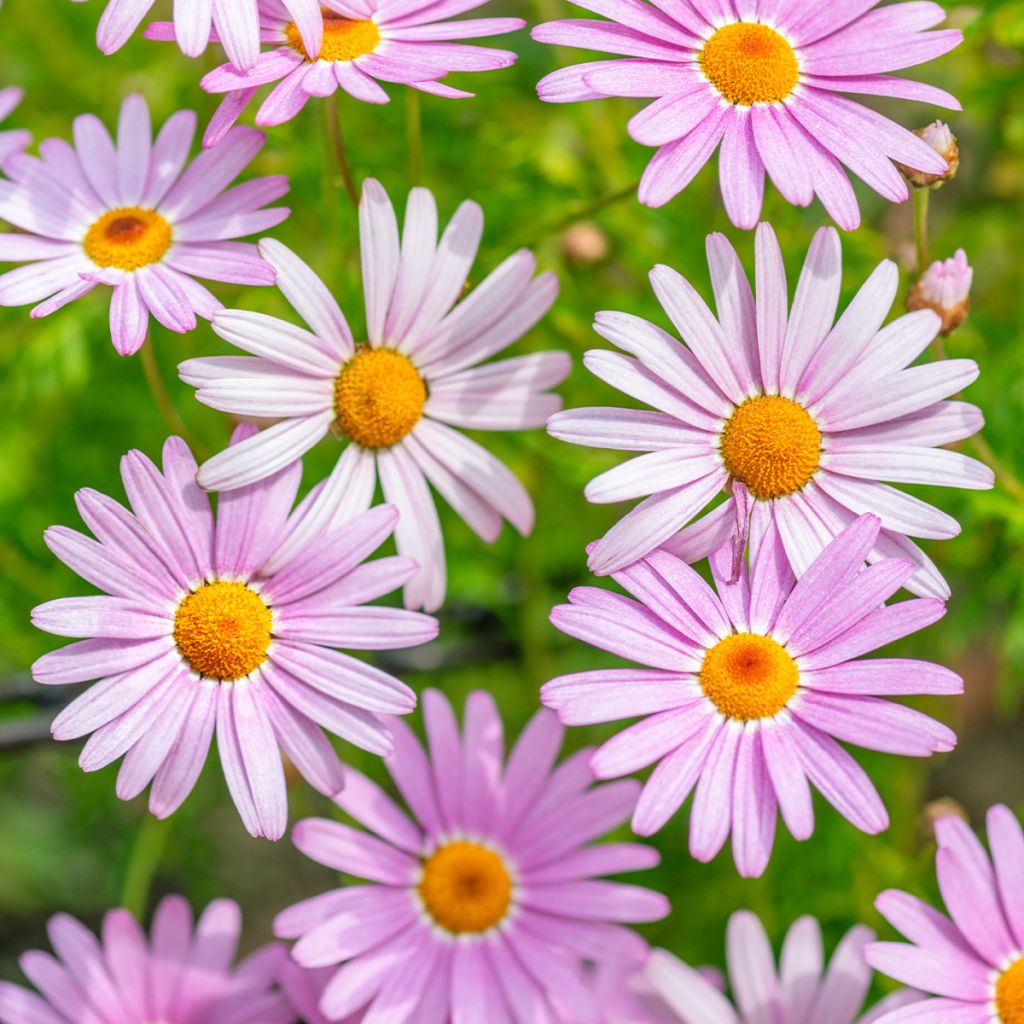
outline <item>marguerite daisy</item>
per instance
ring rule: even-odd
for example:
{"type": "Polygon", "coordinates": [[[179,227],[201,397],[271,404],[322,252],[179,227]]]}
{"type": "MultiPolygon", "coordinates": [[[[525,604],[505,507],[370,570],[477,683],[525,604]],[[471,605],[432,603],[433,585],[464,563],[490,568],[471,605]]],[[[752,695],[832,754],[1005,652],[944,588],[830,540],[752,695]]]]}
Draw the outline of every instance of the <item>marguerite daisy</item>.
{"type": "MultiPolygon", "coordinates": [[[[550,272],[534,277],[535,259],[526,249],[513,254],[464,298],[464,286],[480,240],[483,214],[475,203],[463,202],[438,240],[436,207],[431,192],[418,187],[410,193],[401,239],[392,204],[377,181],[364,182],[360,214],[367,333],[357,342],[338,306],[321,280],[287,248],[275,242],[261,242],[263,256],[277,271],[277,283],[309,329],[261,314],[235,310],[217,314],[213,326],[218,335],[251,355],[191,359],[180,365],[181,378],[196,387],[198,400],[230,414],[279,421],[259,434],[211,458],[201,467],[198,482],[207,489],[222,491],[253,483],[294,462],[328,433],[347,443],[322,491],[318,518],[309,518],[301,542],[309,543],[312,533],[370,506],[378,477],[386,500],[402,510],[395,536],[399,551],[416,559],[422,568],[405,589],[406,605],[434,610],[443,602],[446,585],[444,545],[429,482],[484,541],[496,539],[505,518],[524,535],[533,527],[533,505],[523,486],[501,462],[452,427],[488,430],[539,428],[562,402],[547,390],[564,379],[571,365],[565,352],[546,351],[476,366],[510,345],[533,327],[554,302],[558,280],[550,272]]],[[[270,564],[292,551],[288,543],[270,564]]]]}
{"type": "Polygon", "coordinates": [[[930,310],[915,311],[882,326],[899,288],[899,272],[892,261],[883,261],[836,320],[841,280],[840,241],[835,229],[821,229],[812,242],[790,307],[781,252],[772,228],[762,223],[756,235],[756,296],[730,243],[720,233],[709,236],[707,247],[717,318],[687,281],[667,266],[655,267],[650,276],[655,293],[686,345],[647,320],[622,312],[598,312],[594,330],[628,354],[591,350],[583,360],[592,373],[656,411],[609,408],[574,409],[553,416],[547,429],[556,437],[578,444],[646,453],[593,479],[585,491],[590,501],[608,504],[648,496],[595,544],[588,564],[597,575],[617,571],[663,544],[693,563],[735,536],[757,543],[771,523],[779,530],[790,563],[799,577],[823,547],[859,514],[877,513],[883,525],[870,560],[899,554],[919,567],[907,584],[911,592],[947,598],[950,590],[934,565],[908,537],[949,538],[960,532],[958,523],[941,510],[890,486],[890,482],[982,489],[993,486],[993,474],[984,464],[943,446],[975,434],[984,422],[979,409],[961,401],[942,401],[972,383],[979,371],[973,360],[955,359],[910,366],[937,335],[942,320],[930,310]],[[723,489],[732,496],[701,516],[723,489]]]}
{"type": "MultiPolygon", "coordinates": [[[[221,42],[234,66],[243,69],[251,67],[259,57],[261,38],[260,18],[256,0],[177,0],[174,6],[174,20],[169,38],[176,40],[182,52],[191,58],[202,54],[211,40],[221,42]]],[[[154,5],[155,0],[109,0],[97,28],[97,45],[106,54],[113,53],[125,44],[154,5]]],[[[319,0],[281,0],[284,9],[288,10],[296,25],[296,32],[310,52],[317,53],[321,44],[321,22],[319,0]]]]}
{"type": "Polygon", "coordinates": [[[1024,1019],[1024,834],[1015,816],[1005,805],[990,808],[987,823],[990,854],[965,822],[952,815],[936,822],[936,874],[948,917],[907,892],[892,891],[883,892],[876,902],[877,909],[909,942],[878,942],[866,947],[867,960],[880,972],[935,996],[915,1007],[895,1011],[884,1018],[885,1024],[1020,1024],[1024,1019]]]}
{"type": "MultiPolygon", "coordinates": [[[[235,122],[260,87],[276,83],[255,114],[256,124],[271,127],[295,118],[311,97],[325,97],[339,89],[360,101],[381,104],[390,100],[380,83],[397,83],[445,98],[462,98],[474,95],[439,81],[452,72],[481,72],[508,67],[516,61],[515,52],[465,44],[459,40],[503,34],[520,29],[525,23],[519,18],[450,19],[453,14],[465,12],[482,5],[486,0],[460,0],[455,4],[439,0],[323,0],[321,42],[312,50],[283,0],[259,0],[261,39],[270,45],[251,66],[240,68],[234,60],[206,74],[200,84],[207,92],[226,95],[205,133],[204,145],[214,145],[235,122]]],[[[173,39],[173,25],[157,22],[147,28],[146,35],[154,39],[173,39]]]]}
{"type": "Polygon", "coordinates": [[[185,166],[195,128],[195,113],[182,110],[170,117],[153,142],[148,108],[142,96],[132,94],[122,104],[116,147],[103,124],[93,115],[81,115],[74,122],[74,146],[55,138],[41,142],[39,159],[22,154],[10,157],[3,168],[12,181],[0,181],[0,217],[28,233],[0,235],[0,262],[28,262],[0,276],[0,306],[36,304],[32,317],[47,316],[100,285],[113,286],[109,321],[114,348],[122,355],[135,353],[145,340],[150,314],[170,330],[180,333],[195,329],[197,316],[209,319],[222,305],[195,277],[238,284],[267,285],[274,282],[274,269],[259,258],[255,245],[230,240],[263,231],[283,221],[291,211],[283,207],[262,208],[289,191],[285,176],[259,178],[226,188],[263,148],[264,136],[257,130],[238,127],[217,146],[185,166]]]}
{"type": "Polygon", "coordinates": [[[806,207],[816,194],[835,221],[848,231],[860,225],[859,205],[840,163],[886,198],[899,203],[908,197],[907,185],[893,162],[940,175],[949,170],[945,160],[915,134],[842,93],[901,97],[960,110],[959,102],[941,89],[886,74],[930,60],[954,48],[963,38],[958,30],[926,31],[946,18],[942,7],[933,2],[898,2],[873,10],[879,0],[739,0],[572,0],[578,6],[611,20],[573,19],[542,23],[532,33],[541,42],[624,55],[628,58],[575,65],[550,74],[538,86],[539,97],[552,103],[618,96],[655,99],[629,122],[630,135],[639,143],[659,147],[641,179],[638,198],[649,206],[661,206],[685,188],[721,144],[719,176],[724,205],[734,225],[752,229],[760,216],[766,172],[787,202],[806,207]]]}
{"type": "MultiPolygon", "coordinates": [[[[315,491],[292,512],[301,473],[300,462],[220,498],[215,522],[207,497],[195,483],[196,463],[184,442],[172,436],[163,447],[163,473],[138,450],[122,459],[122,476],[132,509],[88,488],[76,494],[79,511],[97,540],[62,526],[48,529],[45,540],[54,553],[104,595],[58,599],[34,608],[33,623],[53,634],[84,639],[41,657],[32,668],[37,683],[62,684],[99,680],[56,717],[52,732],[59,741],[90,735],[79,761],[85,771],[95,771],[124,756],[116,786],[121,799],[133,799],[151,783],[150,810],[160,818],[171,814],[187,797],[202,770],[214,733],[229,790],[247,829],[254,835],[278,839],[286,828],[287,802],[281,750],[316,790],[331,796],[344,784],[340,762],[321,727],[370,752],[385,755],[393,748],[389,727],[379,716],[409,713],[416,704],[415,693],[394,677],[334,647],[362,650],[401,648],[428,642],[437,635],[437,621],[420,613],[365,604],[401,586],[417,569],[408,558],[392,557],[362,563],[393,532],[397,510],[382,505],[321,536],[314,552],[301,548],[270,572],[266,562],[315,508],[315,491]]],[[[233,440],[241,444],[256,428],[240,426],[233,440]]]]}
{"type": "Polygon", "coordinates": [[[883,697],[962,693],[962,680],[951,671],[928,662],[897,659],[857,660],[860,656],[933,623],[945,613],[943,602],[925,597],[883,607],[915,569],[906,559],[887,559],[863,569],[863,561],[878,539],[879,519],[863,515],[836,537],[795,583],[779,536],[770,529],[751,565],[735,565],[731,544],[711,555],[715,591],[686,562],[660,550],[613,576],[634,598],[591,587],[576,588],[551,614],[552,624],[569,635],[645,667],[580,672],[551,680],[542,689],[542,703],[556,710],[564,724],[581,725],[645,716],[602,745],[590,764],[598,778],[617,778],[656,763],[632,816],[634,832],[649,836],[661,828],[696,788],[690,819],[690,852],[700,861],[712,860],[732,833],[733,857],[742,876],[760,876],[770,860],[778,811],[796,839],[809,839],[814,827],[810,783],[855,826],[872,835],[888,827],[888,814],[868,776],[836,740],[894,754],[921,757],[952,749],[957,739],[947,727],[919,712],[883,697]]]}
{"type": "Polygon", "coordinates": [[[554,767],[564,731],[546,710],[535,714],[505,761],[501,720],[491,696],[479,690],[468,697],[461,734],[450,704],[433,689],[422,696],[429,755],[403,721],[394,723],[395,751],[384,762],[413,815],[409,817],[380,787],[353,772],[335,802],[369,832],[333,820],[311,819],[297,823],[292,837],[300,850],[317,862],[369,882],[335,889],[295,905],[277,917],[277,936],[297,940],[292,956],[305,968],[338,967],[322,993],[319,1010],[329,1021],[366,1010],[360,1020],[404,1024],[446,1024],[449,1020],[509,1024],[513,1020],[557,1021],[559,1006],[575,1024],[599,1024],[599,1009],[583,972],[583,960],[639,964],[646,952],[644,941],[624,924],[658,920],[669,911],[666,897],[647,888],[599,879],[604,875],[649,868],[659,861],[655,850],[637,843],[592,843],[628,818],[638,787],[627,781],[594,788],[585,751],[554,767]]]}
{"type": "Polygon", "coordinates": [[[865,1013],[860,1013],[872,980],[872,970],[864,960],[863,949],[875,935],[864,926],[853,926],[840,941],[826,967],[820,926],[814,917],[801,917],[791,926],[783,942],[778,967],[766,932],[758,917],[747,910],[732,914],[727,927],[726,952],[731,1000],[721,993],[704,975],[661,948],[653,950],[643,973],[649,985],[671,1010],[670,1015],[656,1018],[658,1024],[763,1024],[872,1024],[892,1011],[921,1001],[920,993],[905,988],[890,994],[865,1013]]]}
{"type": "Polygon", "coordinates": [[[234,965],[242,924],[238,904],[222,898],[209,904],[195,923],[190,905],[180,896],[167,896],[157,906],[148,938],[133,916],[122,908],[106,913],[100,938],[65,913],[52,917],[47,928],[55,956],[38,950],[26,952],[20,961],[23,972],[40,993],[0,980],[0,1023],[9,1024],[293,1024],[296,1015],[276,983],[277,975],[285,968],[286,952],[279,944],[267,945],[234,965]]]}

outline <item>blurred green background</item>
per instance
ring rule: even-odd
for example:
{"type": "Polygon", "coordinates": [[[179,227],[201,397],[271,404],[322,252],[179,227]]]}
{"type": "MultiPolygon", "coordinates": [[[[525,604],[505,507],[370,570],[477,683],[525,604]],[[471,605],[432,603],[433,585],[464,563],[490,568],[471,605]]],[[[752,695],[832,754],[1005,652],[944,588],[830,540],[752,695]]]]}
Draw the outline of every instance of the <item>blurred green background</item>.
{"type": "MultiPolygon", "coordinates": [[[[156,456],[167,432],[147,389],[138,358],[120,359],[109,343],[106,294],[101,290],[44,321],[31,321],[27,309],[0,309],[0,727],[6,749],[0,748],[0,977],[17,977],[16,954],[45,943],[44,920],[61,909],[96,926],[104,910],[139,890],[137,871],[159,851],[151,895],[180,890],[199,904],[223,893],[244,904],[249,947],[265,941],[275,911],[332,883],[328,872],[306,861],[285,841],[275,845],[246,836],[213,760],[192,798],[167,826],[146,825],[145,798],[123,804],[113,795],[116,766],[91,776],[77,769],[78,743],[32,742],[57,703],[71,696],[32,685],[27,666],[58,642],[31,629],[28,610],[39,602],[87,590],[45,550],[41,533],[53,522],[79,526],[72,494],[86,485],[122,497],[117,460],[131,446],[156,456]]],[[[738,880],[728,851],[706,867],[686,854],[685,811],[654,839],[664,863],[642,880],[669,893],[676,913],[645,933],[691,962],[722,964],[725,918],[740,906],[757,910],[777,943],[791,920],[808,911],[823,920],[831,944],[857,920],[880,926],[872,898],[889,885],[933,893],[928,803],[953,798],[979,823],[988,804],[1001,800],[1024,810],[1024,591],[1021,587],[1024,507],[1003,488],[987,493],[945,491],[930,496],[964,525],[962,537],[926,546],[954,588],[946,619],[891,652],[934,659],[957,669],[967,680],[966,696],[922,703],[957,729],[962,741],[955,754],[927,762],[858,753],[891,809],[892,827],[883,837],[866,838],[820,801],[817,833],[802,846],[780,832],[770,869],[760,881],[738,880]]],[[[658,212],[641,207],[631,193],[567,229],[570,216],[635,182],[651,153],[626,138],[629,100],[556,107],[536,100],[535,81],[576,56],[532,43],[525,31],[498,41],[522,54],[515,68],[455,81],[479,94],[466,102],[423,97],[423,181],[435,191],[445,217],[467,196],[483,204],[487,221],[475,281],[519,245],[531,245],[561,280],[561,297],[551,314],[516,350],[567,348],[575,364],[564,390],[568,406],[621,403],[621,398],[582,370],[582,352],[603,345],[589,327],[597,309],[624,309],[664,323],[644,276],[654,262],[669,262],[709,296],[703,237],[724,230],[752,269],[752,236],[731,228],[720,206],[715,168],[707,167],[683,195],[658,212]]],[[[418,689],[436,685],[459,702],[475,686],[495,693],[512,736],[536,709],[538,687],[554,674],[611,664],[611,659],[559,635],[546,621],[549,608],[586,579],[584,545],[604,532],[625,509],[587,505],[580,494],[587,479],[622,457],[563,445],[538,432],[480,437],[524,479],[538,504],[538,527],[528,540],[508,533],[487,549],[447,509],[442,510],[451,579],[438,642],[382,661],[418,689]]],[[[977,359],[983,372],[967,396],[986,410],[988,442],[1017,476],[1024,476],[1021,424],[1024,408],[1020,236],[1024,212],[1024,2],[945,6],[967,39],[955,53],[910,74],[954,91],[966,110],[947,115],[963,149],[960,177],[932,197],[932,257],[946,257],[962,245],[975,268],[972,317],[947,343],[951,355],[977,359]]],[[[136,89],[147,97],[157,124],[182,106],[197,109],[203,124],[214,107],[196,83],[216,59],[187,60],[172,46],[135,38],[115,57],[103,58],[92,41],[101,1],[7,0],[0,16],[0,85],[23,85],[27,98],[5,125],[68,138],[73,116],[92,110],[113,126],[122,97],[136,89]]],[[[323,103],[313,100],[298,120],[274,130],[251,172],[290,175],[292,216],[274,234],[300,253],[331,285],[356,329],[363,318],[355,217],[324,148],[323,103]]],[[[406,96],[396,87],[384,109],[341,99],[342,118],[356,175],[379,177],[400,206],[410,178],[406,96]]],[[[911,277],[911,204],[892,207],[858,184],[866,226],[844,239],[844,296],[848,298],[880,258],[895,257],[911,277]]],[[[174,365],[184,357],[228,351],[204,322],[188,337],[156,331],[156,353],[178,410],[209,452],[223,447],[229,426],[175,379],[174,365]]],[[[770,187],[764,213],[780,234],[792,282],[823,210],[789,208],[770,187]]],[[[276,291],[222,287],[227,305],[284,313],[276,291]]],[[[510,4],[491,5],[535,23],[570,12],[560,0],[510,4]]],[[[328,803],[299,781],[290,793],[292,818],[329,812],[328,803]]],[[[327,474],[338,448],[327,440],[306,459],[306,487],[327,474]]],[[[913,129],[943,112],[898,102],[880,107],[913,129]]],[[[574,730],[570,746],[598,741],[611,730],[574,730]]],[[[383,778],[374,761],[346,750],[349,759],[383,778]]]]}

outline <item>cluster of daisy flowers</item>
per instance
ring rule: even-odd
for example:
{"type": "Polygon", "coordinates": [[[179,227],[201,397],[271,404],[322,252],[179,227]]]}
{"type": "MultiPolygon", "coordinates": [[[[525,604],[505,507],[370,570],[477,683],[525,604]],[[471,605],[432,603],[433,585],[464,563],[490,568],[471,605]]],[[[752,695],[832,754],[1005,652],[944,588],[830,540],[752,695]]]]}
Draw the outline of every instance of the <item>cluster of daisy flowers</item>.
{"type": "MultiPolygon", "coordinates": [[[[179,0],[173,19],[144,29],[194,57],[216,42],[228,56],[200,85],[223,98],[190,162],[196,116],[179,110],[155,134],[142,96],[125,99],[114,135],[92,114],[75,119],[72,142],[47,138],[31,156],[27,131],[0,131],[0,258],[21,265],[0,276],[0,302],[45,317],[100,287],[111,288],[110,333],[117,353],[135,354],[155,322],[180,334],[203,320],[239,353],[186,359],[178,372],[198,400],[238,422],[227,447],[199,465],[183,439],[168,438],[159,464],[132,450],[120,462],[126,503],[88,488],[75,496],[87,533],[56,525],[44,537],[52,553],[99,593],[51,600],[32,611],[36,627],[73,642],[38,659],[32,673],[41,685],[89,684],[54,719],[56,740],[86,739],[79,762],[89,772],[120,762],[115,790],[163,819],[188,799],[214,747],[229,793],[249,834],[278,841],[288,829],[287,765],[332,804],[332,817],[298,821],[290,838],[299,851],[347,880],[277,914],[274,942],[236,964],[240,909],[221,899],[197,919],[179,896],[158,904],[149,937],[127,910],[110,911],[98,936],[64,914],[50,921],[52,951],[21,958],[29,988],[0,982],[0,1024],[684,1024],[1024,1024],[1024,833],[1006,807],[989,814],[990,854],[957,818],[937,824],[937,875],[948,918],[907,893],[883,892],[877,907],[909,943],[881,943],[857,925],[827,961],[817,921],[798,919],[776,955],[758,918],[740,911],[726,928],[727,977],[649,946],[636,929],[670,913],[666,897],[624,876],[658,865],[652,847],[610,833],[656,834],[691,797],[689,853],[708,862],[729,842],[739,875],[760,876],[770,863],[778,819],[800,841],[814,834],[813,789],[862,832],[885,830],[889,815],[871,779],[843,744],[913,758],[951,751],[957,739],[945,725],[893,698],[959,694],[961,678],[931,661],[864,656],[940,620],[950,588],[916,541],[952,538],[960,527],[945,511],[893,485],[990,488],[991,470],[949,447],[981,429],[981,411],[958,396],[979,373],[970,359],[917,360],[966,317],[971,270],[962,251],[919,276],[904,315],[887,322],[899,285],[897,266],[884,260],[840,313],[841,244],[834,228],[816,233],[791,296],[778,238],[760,218],[766,176],[792,205],[819,200],[840,228],[855,229],[861,214],[844,168],[893,203],[956,172],[956,140],[939,124],[914,134],[846,95],[904,98],[959,109],[947,92],[889,74],[945,54],[961,40],[932,2],[823,4],[802,0],[577,0],[597,17],[538,25],[536,40],[615,55],[550,73],[537,89],[551,103],[621,96],[654,100],[629,122],[630,137],[657,150],[638,188],[641,202],[658,207],[683,190],[718,149],[723,205],[736,227],[756,228],[754,282],[723,235],[706,239],[714,309],[671,267],[655,266],[650,283],[675,333],[626,312],[598,312],[594,329],[619,351],[588,351],[584,366],[643,408],[560,409],[569,356],[554,350],[494,359],[536,327],[556,300],[558,281],[520,249],[468,288],[484,225],[480,206],[466,200],[442,228],[433,194],[414,187],[400,221],[383,185],[367,179],[358,205],[364,306],[354,331],[328,285],[292,250],[264,233],[286,220],[284,176],[237,179],[261,153],[263,132],[235,124],[263,86],[255,123],[272,128],[339,90],[360,102],[387,103],[389,83],[447,98],[471,96],[442,79],[511,66],[517,54],[463,42],[522,29],[518,17],[465,18],[482,0],[179,0]],[[533,529],[532,499],[513,472],[466,432],[544,428],[566,443],[639,453],[587,485],[592,503],[640,502],[588,549],[590,570],[621,588],[576,587],[550,617],[561,632],[633,664],[559,676],[542,687],[542,708],[506,753],[502,718],[487,692],[471,693],[460,721],[446,696],[428,688],[420,706],[425,745],[406,721],[418,708],[415,691],[364,654],[433,642],[448,581],[436,492],[482,541],[533,529]],[[277,287],[302,323],[224,305],[201,281],[277,287]],[[616,736],[558,761],[565,728],[632,720],[616,736]],[[303,457],[318,444],[337,445],[334,469],[299,499],[303,457]],[[340,760],[337,739],[382,759],[392,793],[340,760]],[[874,969],[908,986],[864,1009],[874,969]],[[692,566],[707,559],[711,584],[692,566]]],[[[96,37],[105,53],[121,47],[147,17],[153,0],[109,0],[96,37]]],[[[0,89],[0,121],[22,96],[0,89]]]]}

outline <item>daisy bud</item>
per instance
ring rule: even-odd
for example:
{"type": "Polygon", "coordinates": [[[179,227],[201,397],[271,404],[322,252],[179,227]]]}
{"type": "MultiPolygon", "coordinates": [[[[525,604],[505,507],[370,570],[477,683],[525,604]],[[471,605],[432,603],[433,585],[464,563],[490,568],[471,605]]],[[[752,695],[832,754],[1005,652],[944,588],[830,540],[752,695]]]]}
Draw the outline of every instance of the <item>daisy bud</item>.
{"type": "Polygon", "coordinates": [[[575,224],[566,230],[561,239],[562,250],[568,261],[579,264],[594,264],[602,262],[608,257],[610,248],[607,236],[594,222],[584,221],[575,224]]]}
{"type": "Polygon", "coordinates": [[[942,319],[941,334],[948,335],[964,323],[968,315],[970,303],[969,296],[973,273],[963,249],[958,249],[953,257],[934,262],[912,287],[907,299],[908,310],[933,309],[942,319]]]}
{"type": "Polygon", "coordinates": [[[937,822],[944,818],[952,816],[968,822],[968,816],[962,805],[952,797],[941,797],[931,801],[924,807],[922,824],[926,836],[929,842],[935,841],[935,827],[937,822]]]}
{"type": "Polygon", "coordinates": [[[948,170],[942,174],[929,173],[898,163],[899,168],[911,185],[917,188],[938,188],[956,176],[959,167],[960,155],[958,144],[948,125],[941,121],[936,121],[914,132],[947,162],[948,170]]]}

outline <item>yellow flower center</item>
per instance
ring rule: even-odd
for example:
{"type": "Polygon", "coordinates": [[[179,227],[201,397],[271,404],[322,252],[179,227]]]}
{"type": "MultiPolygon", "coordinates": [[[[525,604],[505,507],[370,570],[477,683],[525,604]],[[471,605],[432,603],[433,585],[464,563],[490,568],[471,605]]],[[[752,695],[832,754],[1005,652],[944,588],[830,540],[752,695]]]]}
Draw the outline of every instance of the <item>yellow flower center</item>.
{"type": "Polygon", "coordinates": [[[705,694],[725,717],[746,721],[775,716],[788,702],[797,690],[799,674],[796,664],[783,647],[770,637],[748,633],[740,633],[724,638],[707,651],[700,672],[699,679],[705,694]]]}
{"type": "Polygon", "coordinates": [[[172,228],[165,218],[154,210],[137,207],[128,207],[107,211],[89,228],[83,243],[86,254],[97,266],[133,270],[160,261],[172,243],[172,228]]]}
{"type": "Polygon", "coordinates": [[[438,926],[452,934],[482,933],[498,925],[505,918],[511,903],[513,886],[511,877],[502,859],[495,851],[472,842],[454,841],[442,847],[425,861],[419,893],[426,911],[438,926]]]}
{"type": "Polygon", "coordinates": [[[423,379],[407,357],[393,350],[362,348],[344,367],[335,382],[335,408],[338,426],[343,433],[365,448],[389,447],[402,440],[420,420],[427,394],[423,379]]]}
{"type": "Polygon", "coordinates": [[[766,25],[758,23],[738,22],[721,27],[707,40],[697,59],[705,76],[729,103],[745,106],[760,102],[780,102],[792,92],[799,80],[799,66],[793,48],[782,35],[766,25]]]}
{"type": "Polygon", "coordinates": [[[175,617],[173,636],[182,656],[196,673],[221,681],[233,681],[249,675],[264,661],[271,639],[272,618],[270,609],[256,592],[240,582],[217,581],[204,584],[185,598],[178,607],[175,617]]]}
{"type": "MultiPolygon", "coordinates": [[[[329,9],[322,7],[323,21],[323,37],[319,59],[326,61],[350,61],[360,56],[374,52],[381,38],[378,27],[373,20],[360,20],[348,19],[329,9]]],[[[285,29],[286,38],[292,49],[304,56],[307,61],[313,60],[307,52],[295,23],[291,21],[285,29]]]]}
{"type": "Polygon", "coordinates": [[[814,420],[802,406],[788,398],[762,395],[747,400],[736,409],[726,424],[720,438],[720,451],[726,467],[733,478],[745,484],[756,499],[765,500],[782,497],[798,491],[810,481],[818,467],[821,454],[821,434],[814,420]]]}
{"type": "Polygon", "coordinates": [[[1005,1024],[1024,1024],[1024,956],[1014,962],[998,979],[996,987],[996,1006],[999,1018],[1005,1024]]]}

